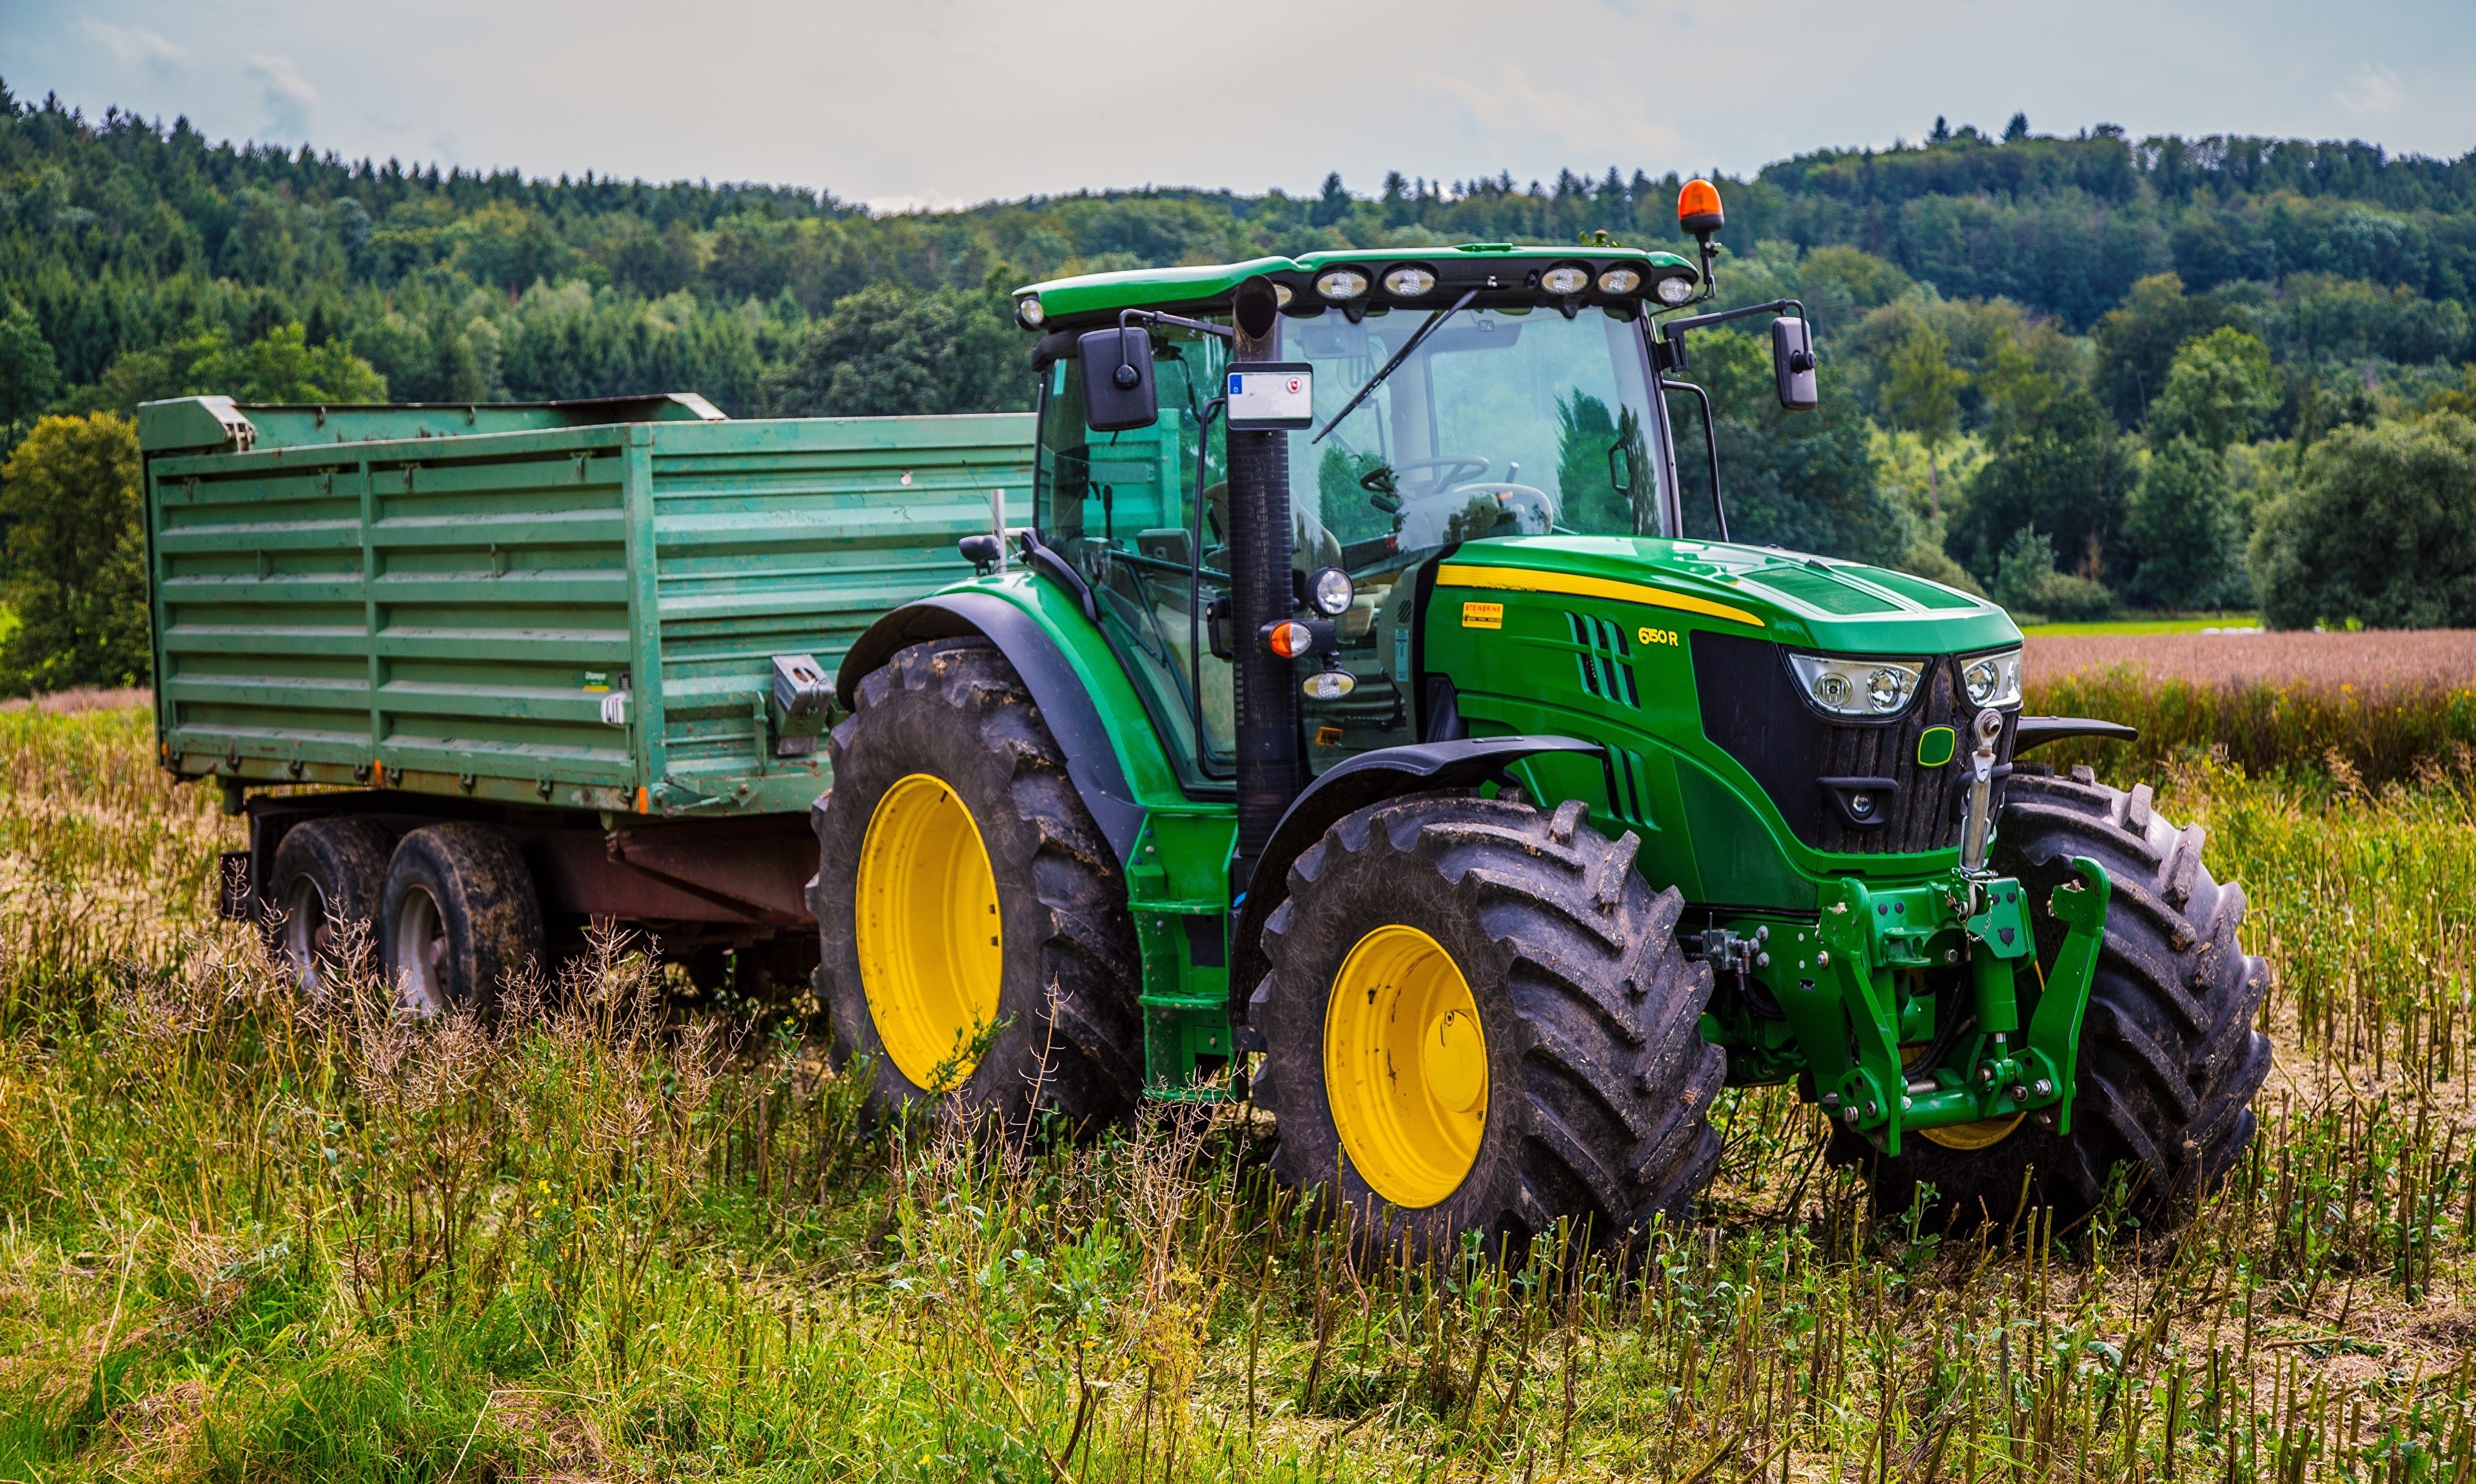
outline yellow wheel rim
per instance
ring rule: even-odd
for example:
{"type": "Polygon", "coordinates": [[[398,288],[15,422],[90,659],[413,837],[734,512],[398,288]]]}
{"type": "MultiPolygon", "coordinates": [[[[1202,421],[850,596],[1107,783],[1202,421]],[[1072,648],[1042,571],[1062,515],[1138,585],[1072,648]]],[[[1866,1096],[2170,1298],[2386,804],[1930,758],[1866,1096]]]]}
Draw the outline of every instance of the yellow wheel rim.
{"type": "Polygon", "coordinates": [[[948,1092],[971,1076],[976,1041],[997,1021],[1003,964],[1002,930],[993,867],[972,813],[941,779],[915,773],[897,781],[879,802],[862,844],[855,885],[855,938],[862,986],[873,1021],[890,1060],[913,1084],[932,1092],[948,1092]]]}
{"type": "Polygon", "coordinates": [[[1941,1146],[1963,1151],[1981,1150],[2000,1143],[2017,1128],[2024,1115],[2016,1113],[2009,1116],[1976,1121],[1972,1123],[1918,1130],[1924,1138],[1941,1146]]]}
{"type": "Polygon", "coordinates": [[[1353,946],[1335,977],[1328,1001],[1325,1040],[1325,1091],[1343,1147],[1361,1177],[1381,1198],[1405,1209],[1434,1206],[1459,1187],[1473,1164],[1485,1126],[1489,1081],[1485,1034],[1472,992],[1449,953],[1425,932],[1397,924],[1374,929],[1353,946]]]}

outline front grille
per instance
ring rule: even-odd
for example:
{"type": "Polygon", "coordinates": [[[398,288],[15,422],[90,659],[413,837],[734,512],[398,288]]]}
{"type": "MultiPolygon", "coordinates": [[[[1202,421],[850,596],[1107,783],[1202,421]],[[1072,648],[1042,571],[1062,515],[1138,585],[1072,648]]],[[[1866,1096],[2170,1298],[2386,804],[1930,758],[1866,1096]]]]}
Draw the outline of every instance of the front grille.
{"type": "MultiPolygon", "coordinates": [[[[1904,715],[1888,723],[1846,722],[1821,717],[1802,696],[1780,646],[1765,641],[1698,631],[1693,637],[1696,682],[1705,735],[1746,767],[1770,797],[1797,839],[1821,852],[1859,854],[1915,853],[1957,847],[1966,790],[1960,757],[1967,748],[1967,725],[1975,713],[1959,688],[1958,666],[1949,655],[1928,659],[1919,697],[1904,715]],[[1836,804],[1824,779],[1888,780],[1889,804],[1873,788],[1879,824],[1861,828],[1836,804]],[[1934,727],[1951,727],[1957,734],[1954,761],[1931,769],[1918,762],[1920,738],[1934,727]]],[[[1999,761],[2010,757],[2018,713],[2009,713],[1996,748],[1999,761]]]]}

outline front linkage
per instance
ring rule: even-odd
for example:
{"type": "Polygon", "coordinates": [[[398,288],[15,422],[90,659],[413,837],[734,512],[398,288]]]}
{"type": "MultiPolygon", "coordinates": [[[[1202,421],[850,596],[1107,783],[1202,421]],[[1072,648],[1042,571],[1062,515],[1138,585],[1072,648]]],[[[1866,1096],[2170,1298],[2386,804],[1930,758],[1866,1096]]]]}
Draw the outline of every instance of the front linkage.
{"type": "Polygon", "coordinates": [[[1959,866],[1931,882],[1877,890],[1846,876],[1826,885],[1818,923],[1788,933],[1793,990],[1779,1002],[1804,1051],[1823,1108],[1889,1154],[1899,1154],[1900,1129],[1937,1129],[2034,1115],[2070,1136],[2082,1013],[2088,1011],[2112,886],[2103,866],[2080,853],[2071,858],[2078,882],[2064,882],[2046,907],[2065,928],[2052,975],[2043,971],[2018,880],[1985,869],[1993,839],[1994,740],[2004,731],[2001,713],[1982,710],[1977,719],[1959,866]],[[1937,966],[1965,966],[1969,1009],[1919,997],[1903,1006],[1894,977],[1905,972],[1917,982],[1937,966]],[[2024,1042],[2020,1035],[2020,963],[2039,978],[2024,1042]],[[1923,1038],[1927,1048],[1912,1066],[1900,1052],[1923,1038]]]}
{"type": "Polygon", "coordinates": [[[1823,1108],[1892,1154],[1900,1153],[1903,1130],[1949,1127],[2051,1109],[2059,1132],[2069,1133],[2079,1036],[2103,931],[2111,882],[2102,867],[2084,856],[2072,859],[2080,878],[2056,891],[2049,907],[2067,929],[2052,974],[2039,974],[2019,881],[1958,869],[1936,882],[1881,890],[1845,878],[1827,890],[1819,924],[1783,934],[1794,982],[1779,1002],[1803,1048],[1823,1108]],[[1937,1002],[1920,997],[1902,1003],[1894,979],[1899,972],[1965,964],[1971,1002],[1951,1026],[1937,1026],[1937,1002]],[[1919,1069],[1904,1066],[1900,1047],[1923,1039],[1944,1051],[1919,1069]],[[2040,980],[2023,1037],[2019,966],[2025,961],[2040,980]]]}

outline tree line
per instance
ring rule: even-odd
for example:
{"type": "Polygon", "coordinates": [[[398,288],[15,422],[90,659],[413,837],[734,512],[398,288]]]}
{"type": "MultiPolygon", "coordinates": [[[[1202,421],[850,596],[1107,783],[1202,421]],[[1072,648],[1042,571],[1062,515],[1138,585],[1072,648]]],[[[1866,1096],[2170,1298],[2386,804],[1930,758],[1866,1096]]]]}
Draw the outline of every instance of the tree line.
{"type": "MultiPolygon", "coordinates": [[[[1721,281],[1729,302],[1800,296],[1820,333],[1825,408],[1791,418],[1769,404],[1765,353],[1750,336],[1697,336],[1694,374],[1715,389],[1725,490],[1737,535],[1881,561],[1992,593],[2023,613],[2068,618],[2137,606],[2260,606],[2272,623],[2476,623],[2476,591],[2459,600],[2460,479],[2476,263],[2476,159],[2395,158],[2364,143],[2129,136],[2110,126],[2042,136],[2018,115],[1997,135],[1944,122],[1891,150],[1817,151],[1718,182],[1730,218],[1721,281]],[[2382,554],[2347,510],[2408,479],[2382,554]]],[[[523,401],[691,388],[736,416],[1020,409],[1031,394],[1005,290],[1049,276],[1347,247],[1424,248],[1470,240],[1569,241],[1585,235],[1687,250],[1672,222],[1678,171],[1561,170],[1554,180],[1387,178],[1362,192],[1332,174],[1313,195],[1166,188],[1028,198],[943,212],[878,214],[819,190],[759,185],[528,178],[208,140],[188,124],[22,102],[0,84],[0,544],[10,587],[0,617],[0,689],[142,678],[142,628],[95,620],[127,579],[47,511],[83,485],[45,467],[108,468],[109,429],[143,400],[212,389],[249,401],[523,401]],[[81,420],[78,435],[36,436],[44,418],[81,420]]]]}

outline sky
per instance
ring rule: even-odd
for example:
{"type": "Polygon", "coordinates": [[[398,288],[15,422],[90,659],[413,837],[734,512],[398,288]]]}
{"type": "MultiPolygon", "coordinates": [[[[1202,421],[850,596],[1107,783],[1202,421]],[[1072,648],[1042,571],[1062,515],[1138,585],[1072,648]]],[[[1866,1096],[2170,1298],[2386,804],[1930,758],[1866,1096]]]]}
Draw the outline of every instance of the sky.
{"type": "Polygon", "coordinates": [[[2476,4],[2466,0],[2186,3],[2169,0],[1883,0],[1870,6],[1766,0],[1454,0],[1239,7],[1122,0],[681,3],[625,0],[560,6],[504,0],[373,5],[347,0],[0,0],[0,79],[24,101],[53,94],[94,116],[112,104],[165,122],[185,113],[207,136],[439,165],[799,185],[890,210],[1148,184],[1312,193],[1329,170],[1372,195],[1388,170],[1448,182],[1508,173],[1523,184],[1570,168],[1746,173],[1795,152],[1919,139],[1940,115],[1996,134],[2019,111],[2037,133],[2070,134],[2104,121],[2142,135],[2228,133],[2371,140],[2397,152],[2455,158],[2476,147],[2476,4]]]}

